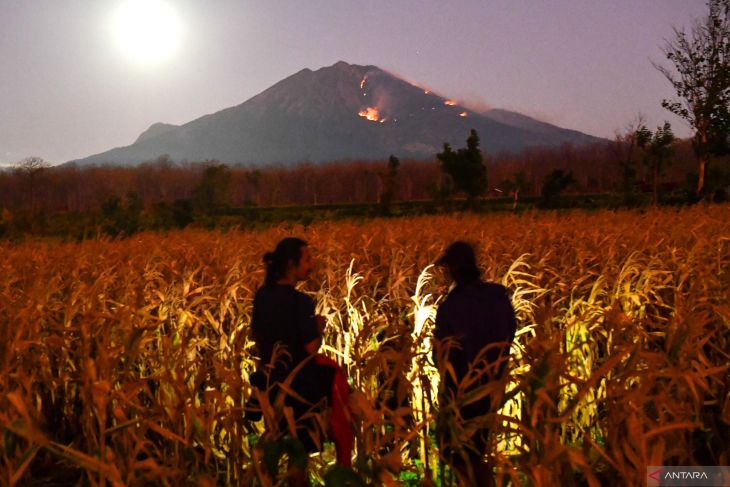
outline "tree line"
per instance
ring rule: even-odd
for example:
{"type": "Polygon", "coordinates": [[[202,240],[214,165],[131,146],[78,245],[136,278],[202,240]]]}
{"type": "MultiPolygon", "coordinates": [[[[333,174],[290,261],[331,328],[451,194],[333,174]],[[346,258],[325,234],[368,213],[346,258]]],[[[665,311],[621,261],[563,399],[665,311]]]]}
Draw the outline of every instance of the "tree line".
{"type": "MultiPolygon", "coordinates": [[[[520,199],[526,197],[541,197],[547,204],[559,192],[596,194],[621,193],[624,182],[622,164],[627,156],[633,169],[630,192],[640,195],[647,191],[650,173],[638,165],[642,153],[630,137],[622,136],[613,141],[577,147],[567,144],[557,147],[529,148],[518,154],[483,155],[478,147],[478,134],[472,133],[465,148],[453,150],[449,145],[432,160],[400,160],[394,155],[387,161],[342,161],[318,165],[307,163],[286,167],[251,167],[222,164],[214,160],[191,163],[178,163],[165,156],[133,167],[105,166],[78,167],[73,165],[50,167],[37,158],[25,160],[13,168],[0,171],[0,232],[65,234],[63,227],[71,220],[83,220],[85,225],[110,234],[129,234],[144,228],[169,228],[185,226],[193,221],[202,222],[231,208],[256,208],[294,205],[371,204],[388,214],[390,205],[399,201],[443,201],[464,199],[471,202],[494,198],[520,199]]],[[[686,142],[674,142],[673,154],[662,164],[658,188],[676,193],[687,192],[686,173],[692,169],[691,145],[686,142]]]]}

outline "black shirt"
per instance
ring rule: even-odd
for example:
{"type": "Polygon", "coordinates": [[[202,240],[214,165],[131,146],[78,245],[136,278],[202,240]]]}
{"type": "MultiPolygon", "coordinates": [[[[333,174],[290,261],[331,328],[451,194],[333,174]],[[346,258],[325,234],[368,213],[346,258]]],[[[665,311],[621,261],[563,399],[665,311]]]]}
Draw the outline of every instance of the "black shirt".
{"type": "MultiPolygon", "coordinates": [[[[448,359],[453,368],[458,381],[468,373],[469,366],[484,348],[490,344],[503,342],[512,343],[516,329],[516,318],[507,289],[500,284],[477,281],[457,285],[438,308],[434,334],[436,339],[455,338],[458,342],[458,347],[449,349],[448,359]]],[[[487,363],[491,364],[497,361],[501,356],[509,353],[509,347],[492,347],[486,354],[487,363]]],[[[449,381],[447,376],[447,387],[453,390],[457,386],[449,381]]],[[[504,362],[500,368],[496,375],[500,375],[504,368],[504,362]]]]}
{"type": "MultiPolygon", "coordinates": [[[[255,295],[251,325],[254,339],[258,348],[258,353],[263,365],[268,365],[271,361],[274,350],[277,343],[283,345],[290,356],[278,355],[273,379],[278,380],[284,380],[288,372],[308,356],[304,345],[321,336],[316,324],[314,303],[311,298],[289,285],[273,284],[262,286],[255,295]]],[[[303,369],[310,368],[309,362],[303,369]]],[[[299,374],[306,374],[304,369],[299,374]]]]}
{"type": "MultiPolygon", "coordinates": [[[[316,451],[320,446],[307,431],[320,429],[315,417],[302,418],[312,406],[329,397],[334,377],[334,368],[317,364],[305,349],[305,345],[321,336],[317,328],[314,303],[312,299],[289,285],[272,284],[262,286],[255,295],[251,325],[254,340],[257,346],[262,368],[259,371],[259,375],[279,392],[284,391],[275,386],[284,382],[293,370],[303,361],[308,358],[292,379],[290,387],[305,403],[286,392],[285,403],[293,408],[294,419],[297,423],[296,435],[308,451],[316,451]],[[277,352],[273,369],[265,366],[270,365],[277,343],[286,348],[286,353],[277,352]]],[[[286,418],[281,417],[280,431],[287,431],[288,425],[286,418]]],[[[260,389],[265,389],[269,386],[265,383],[253,384],[260,389]]]]}

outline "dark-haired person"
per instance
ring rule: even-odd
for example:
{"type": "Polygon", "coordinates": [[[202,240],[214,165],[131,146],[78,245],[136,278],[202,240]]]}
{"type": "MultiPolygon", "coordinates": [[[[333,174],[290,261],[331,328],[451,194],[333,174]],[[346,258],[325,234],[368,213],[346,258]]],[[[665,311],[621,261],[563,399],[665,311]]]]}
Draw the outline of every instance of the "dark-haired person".
{"type": "MultiPolygon", "coordinates": [[[[316,451],[318,446],[309,433],[316,428],[316,421],[302,419],[314,404],[320,406],[314,410],[319,412],[325,403],[332,407],[330,429],[337,451],[338,463],[350,465],[353,440],[352,430],[347,417],[346,407],[349,389],[344,373],[333,360],[316,354],[321,345],[325,321],[323,317],[315,315],[315,305],[310,297],[295,289],[296,283],[307,280],[313,268],[313,260],[306,242],[297,238],[285,238],[278,243],[274,251],[265,253],[266,275],[264,285],[259,288],[254,298],[251,328],[262,367],[260,371],[267,371],[269,384],[282,384],[299,367],[291,382],[291,390],[305,401],[287,394],[285,405],[292,407],[297,428],[296,435],[309,451],[316,451]]],[[[291,482],[301,485],[307,485],[305,472],[297,472],[291,482]]],[[[287,427],[284,420],[282,426],[287,427]]]]}
{"type": "MultiPolygon", "coordinates": [[[[434,355],[435,359],[446,361],[453,371],[455,377],[446,372],[445,364],[437,364],[442,371],[441,396],[442,406],[457,399],[459,384],[470,372],[480,377],[469,389],[479,394],[475,389],[489,390],[488,384],[494,385],[493,393],[460,407],[459,414],[464,420],[473,420],[496,410],[504,393],[503,383],[495,382],[503,379],[509,355],[509,350],[516,331],[516,317],[507,289],[499,284],[482,281],[472,246],[465,242],[457,241],[450,245],[436,263],[445,270],[454,285],[446,298],[437,310],[434,337],[447,347],[434,355]]],[[[474,434],[469,442],[458,453],[445,448],[446,460],[451,462],[462,482],[473,482],[481,486],[491,485],[493,480],[484,459],[488,442],[489,429],[482,426],[474,434]]],[[[442,446],[453,445],[456,439],[442,428],[442,446]]],[[[462,394],[470,392],[462,388],[462,394]]]]}

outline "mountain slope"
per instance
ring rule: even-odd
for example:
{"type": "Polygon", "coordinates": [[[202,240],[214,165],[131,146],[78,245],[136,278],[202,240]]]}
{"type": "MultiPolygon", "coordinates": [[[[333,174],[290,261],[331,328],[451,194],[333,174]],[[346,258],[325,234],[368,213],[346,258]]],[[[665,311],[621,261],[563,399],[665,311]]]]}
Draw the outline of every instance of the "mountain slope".
{"type": "Polygon", "coordinates": [[[166,154],[174,160],[195,160],[216,159],[222,162],[255,164],[290,163],[306,160],[318,162],[341,159],[381,159],[393,154],[403,157],[433,157],[445,141],[461,147],[471,128],[478,130],[485,152],[514,151],[533,145],[553,145],[568,141],[580,143],[600,140],[578,132],[557,128],[547,131],[508,123],[470,110],[402,80],[374,66],[350,65],[342,61],[316,71],[304,69],[237,106],[204,116],[180,126],[154,124],[130,146],[118,148],[76,161],[80,164],[101,163],[134,164],[166,154]]]}
{"type": "Polygon", "coordinates": [[[168,132],[178,127],[177,125],[161,123],[156,123],[151,126],[138,137],[135,142],[136,143],[149,139],[168,132]]]}
{"type": "Polygon", "coordinates": [[[595,142],[597,138],[577,131],[563,128],[524,115],[516,112],[500,109],[489,109],[481,114],[491,119],[514,127],[518,127],[535,133],[539,133],[557,137],[555,138],[571,137],[571,142],[578,144],[595,142]]]}

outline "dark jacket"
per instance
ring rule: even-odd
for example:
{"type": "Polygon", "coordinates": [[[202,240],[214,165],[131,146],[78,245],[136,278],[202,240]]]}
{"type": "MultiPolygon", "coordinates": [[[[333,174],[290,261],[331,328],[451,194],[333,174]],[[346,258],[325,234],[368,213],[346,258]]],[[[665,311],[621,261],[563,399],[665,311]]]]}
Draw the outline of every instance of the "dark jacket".
{"type": "MultiPolygon", "coordinates": [[[[270,380],[281,383],[295,367],[309,356],[305,349],[306,344],[320,336],[316,323],[314,303],[311,298],[288,285],[273,284],[262,286],[257,292],[254,299],[251,327],[261,363],[265,366],[270,364],[277,344],[283,347],[287,354],[277,355],[275,366],[270,371],[270,380]]],[[[295,379],[295,389],[310,388],[317,380],[316,366],[311,358],[302,368],[295,379]]]]}
{"type": "MultiPolygon", "coordinates": [[[[486,362],[481,364],[482,368],[486,367],[484,383],[490,379],[499,379],[506,369],[506,357],[509,353],[509,345],[513,341],[516,329],[516,318],[507,289],[501,285],[477,280],[472,282],[457,285],[438,308],[434,334],[436,339],[441,340],[452,338],[456,341],[456,346],[452,347],[446,357],[455,372],[458,381],[466,375],[472,362],[477,358],[483,349],[491,344],[506,343],[503,347],[491,347],[485,354],[486,362]],[[500,357],[504,358],[498,365],[490,367],[499,361],[500,357]]],[[[454,383],[447,373],[445,380],[444,389],[454,391],[458,388],[458,383],[454,383]]]]}

